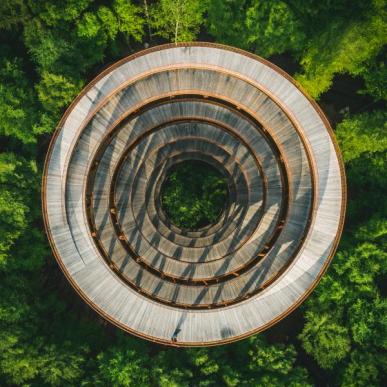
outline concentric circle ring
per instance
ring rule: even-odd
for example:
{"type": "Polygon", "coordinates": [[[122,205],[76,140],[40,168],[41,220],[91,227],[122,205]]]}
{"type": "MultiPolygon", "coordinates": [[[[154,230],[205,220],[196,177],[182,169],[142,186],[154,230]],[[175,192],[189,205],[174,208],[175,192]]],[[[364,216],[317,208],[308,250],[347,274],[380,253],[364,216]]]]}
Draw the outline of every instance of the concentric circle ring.
{"type": "Polygon", "coordinates": [[[317,104],[307,97],[287,74],[261,58],[234,48],[207,43],[184,43],[154,47],[121,60],[103,72],[83,90],[65,113],[51,141],[44,169],[42,196],[45,225],[55,257],[70,282],[87,303],[108,320],[128,332],[162,344],[188,346],[214,345],[237,340],[267,328],[288,314],[304,300],[320,279],[335,252],[342,229],[346,202],[346,187],[342,160],[330,126],[317,104]],[[229,199],[222,214],[216,222],[199,230],[184,230],[172,224],[161,208],[160,197],[162,183],[170,167],[185,160],[201,160],[220,170],[228,177],[229,199]]]}

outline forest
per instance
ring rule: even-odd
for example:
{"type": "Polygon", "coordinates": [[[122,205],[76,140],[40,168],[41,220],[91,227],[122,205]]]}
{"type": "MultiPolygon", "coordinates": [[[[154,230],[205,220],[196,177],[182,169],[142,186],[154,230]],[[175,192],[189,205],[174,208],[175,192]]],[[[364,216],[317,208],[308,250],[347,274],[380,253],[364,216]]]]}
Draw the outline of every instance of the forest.
{"type": "Polygon", "coordinates": [[[387,2],[382,0],[17,0],[1,0],[0,5],[0,381],[0,386],[268,386],[387,386],[387,304],[386,299],[387,217],[387,132],[385,102],[387,98],[386,42],[387,38],[387,2]],[[302,88],[318,102],[327,115],[336,134],[345,162],[348,190],[348,206],[343,236],[337,252],[328,270],[315,290],[304,304],[281,322],[263,333],[235,343],[211,348],[171,348],[147,342],[122,332],[102,319],[82,301],[64,277],[52,254],[45,234],[41,211],[41,181],[45,155],[52,135],[63,113],[81,89],[106,67],[121,58],[148,47],[163,43],[193,40],[217,42],[245,49],[273,62],[293,76],[302,88]]]}

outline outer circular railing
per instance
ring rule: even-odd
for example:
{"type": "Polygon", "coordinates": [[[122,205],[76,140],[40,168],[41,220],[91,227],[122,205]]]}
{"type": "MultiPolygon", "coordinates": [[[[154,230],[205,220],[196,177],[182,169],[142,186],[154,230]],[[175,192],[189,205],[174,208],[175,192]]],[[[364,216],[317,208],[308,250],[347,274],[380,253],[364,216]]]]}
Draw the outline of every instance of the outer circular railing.
{"type": "Polygon", "coordinates": [[[86,87],[65,113],[51,142],[45,165],[42,200],[47,233],[57,260],[68,279],[86,302],[107,319],[121,328],[138,336],[165,344],[186,346],[211,345],[233,341],[267,328],[288,314],[304,300],[317,283],[332,258],[341,233],[345,209],[345,180],[341,158],[329,124],[315,102],[311,101],[286,74],[265,60],[234,48],[206,43],[184,43],[155,47],[122,60],[106,70],[86,87]],[[191,159],[205,161],[228,176],[229,200],[216,222],[198,230],[183,230],[171,223],[161,208],[160,198],[162,183],[171,165],[191,159]]]}

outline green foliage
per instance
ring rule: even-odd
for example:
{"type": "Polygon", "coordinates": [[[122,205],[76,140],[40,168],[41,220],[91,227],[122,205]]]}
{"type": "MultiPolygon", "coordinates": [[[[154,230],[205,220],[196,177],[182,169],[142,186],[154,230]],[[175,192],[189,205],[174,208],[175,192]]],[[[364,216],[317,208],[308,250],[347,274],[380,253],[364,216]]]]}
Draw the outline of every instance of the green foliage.
{"type": "Polygon", "coordinates": [[[369,114],[363,114],[353,117],[348,118],[338,125],[337,130],[337,135],[342,152],[346,161],[349,197],[348,210],[350,224],[354,225],[357,221],[371,217],[376,212],[380,214],[386,214],[387,206],[383,192],[387,182],[386,170],[387,162],[387,157],[385,113],[376,111],[369,114]]]}
{"type": "Polygon", "coordinates": [[[257,0],[253,0],[246,13],[247,41],[254,51],[265,57],[278,53],[281,53],[288,50],[297,51],[303,47],[305,37],[300,24],[291,10],[285,2],[276,0],[265,1],[257,0]]]}
{"type": "Polygon", "coordinates": [[[276,0],[263,1],[259,0],[241,1],[224,1],[216,0],[209,3],[207,25],[210,33],[220,42],[252,50],[262,56],[267,57],[273,54],[291,50],[298,50],[302,47],[305,38],[301,25],[295,16],[292,10],[284,1],[276,0]]]}
{"type": "Polygon", "coordinates": [[[387,45],[385,45],[381,50],[376,57],[371,57],[366,60],[362,65],[360,65],[355,75],[360,75],[363,79],[365,84],[365,88],[359,91],[359,94],[370,94],[376,101],[387,100],[387,69],[386,65],[387,55],[387,45]]]}
{"type": "Polygon", "coordinates": [[[309,386],[308,376],[304,368],[299,367],[295,367],[296,351],[294,347],[289,345],[281,344],[268,345],[261,336],[256,336],[250,339],[251,343],[251,347],[248,352],[249,356],[249,369],[253,371],[253,376],[250,380],[250,385],[279,386],[309,386]]]}
{"type": "Polygon", "coordinates": [[[150,359],[139,351],[137,351],[129,345],[126,345],[122,347],[116,347],[97,355],[98,367],[102,381],[106,381],[106,385],[123,386],[144,386],[149,385],[150,377],[147,368],[150,359]]]}
{"type": "Polygon", "coordinates": [[[77,353],[68,344],[63,346],[51,345],[46,345],[39,339],[35,339],[34,345],[19,343],[20,336],[24,333],[18,332],[19,335],[11,335],[4,337],[2,349],[4,357],[0,361],[0,369],[6,375],[9,382],[13,384],[21,385],[27,381],[38,377],[44,384],[57,386],[67,382],[71,382],[78,379],[82,374],[82,367],[85,361],[83,353],[77,353]]]}
{"type": "Polygon", "coordinates": [[[24,41],[33,59],[37,65],[40,73],[46,71],[56,75],[59,67],[63,75],[74,79],[81,80],[85,71],[95,64],[102,61],[110,42],[121,34],[127,44],[130,39],[140,40],[143,32],[143,19],[140,13],[140,9],[129,1],[123,0],[114,0],[110,6],[90,7],[91,0],[84,0],[80,1],[67,1],[61,2],[43,1],[33,5],[33,11],[39,12],[39,17],[34,17],[24,24],[24,41]]]}
{"type": "Polygon", "coordinates": [[[33,186],[32,178],[36,173],[36,166],[34,162],[29,163],[25,160],[11,153],[0,153],[0,251],[0,269],[6,262],[8,253],[14,243],[17,239],[27,228],[29,211],[27,204],[30,198],[30,191],[33,186]]]}
{"type": "Polygon", "coordinates": [[[264,57],[291,51],[300,60],[303,70],[296,78],[312,97],[316,98],[329,89],[336,74],[345,73],[364,78],[366,87],[362,92],[371,94],[377,99],[385,99],[385,50],[387,30],[385,1],[375,0],[368,2],[357,0],[349,3],[345,0],[332,1],[328,0],[314,0],[307,2],[300,0],[270,0],[266,1],[256,0],[237,1],[233,0],[214,0],[209,3],[206,23],[209,32],[217,41],[253,51],[264,57]]]}
{"type": "MultiPolygon", "coordinates": [[[[349,196],[347,223],[341,245],[327,273],[305,305],[297,328],[285,337],[269,333],[270,341],[262,334],[231,345],[214,348],[186,349],[168,349],[118,334],[116,329],[107,327],[77,299],[59,272],[43,232],[40,204],[40,187],[43,159],[48,143],[47,134],[54,130],[63,111],[86,83],[98,73],[100,67],[142,47],[144,27],[153,33],[152,45],[167,39],[175,42],[195,39],[200,32],[204,38],[244,48],[264,56],[285,53],[300,63],[301,69],[297,79],[314,96],[319,96],[330,88],[336,74],[345,73],[364,79],[364,93],[380,103],[386,99],[386,1],[304,0],[167,0],[143,1],[117,0],[2,0],[0,4],[0,135],[0,385],[63,386],[241,386],[306,386],[315,383],[346,386],[382,385],[386,369],[387,329],[385,289],[387,231],[385,189],[387,185],[387,165],[386,114],[382,109],[357,115],[347,117],[335,128],[345,161],[349,196]],[[311,367],[307,355],[318,363],[311,367]]],[[[175,176],[169,204],[177,222],[185,222],[189,226],[215,220],[221,210],[214,207],[224,202],[225,185],[215,177],[195,179],[191,169],[175,176]],[[192,197],[196,183],[204,189],[204,200],[192,197]]]]}
{"type": "Polygon", "coordinates": [[[379,385],[380,380],[378,377],[378,368],[381,369],[385,368],[386,361],[386,357],[385,353],[375,353],[374,351],[362,352],[355,349],[351,354],[349,363],[344,372],[342,382],[342,386],[368,386],[366,385],[375,386],[379,385]]]}
{"type": "Polygon", "coordinates": [[[162,200],[162,205],[170,221],[174,224],[179,227],[191,229],[197,229],[212,223],[216,221],[224,207],[224,204],[227,200],[227,179],[212,167],[204,163],[191,161],[178,164],[170,173],[163,187],[162,200]]]}
{"type": "Polygon", "coordinates": [[[355,159],[348,163],[347,170],[348,188],[350,200],[348,204],[348,218],[353,224],[367,217],[371,217],[374,212],[385,214],[387,209],[387,205],[383,191],[387,181],[386,171],[387,163],[387,156],[386,152],[377,152],[373,154],[366,153],[361,157],[355,159]]]}
{"type": "Polygon", "coordinates": [[[375,59],[380,51],[387,42],[386,38],[387,34],[386,11],[384,2],[376,0],[372,2],[371,10],[364,20],[356,20],[348,24],[344,25],[343,20],[334,20],[324,32],[311,40],[301,60],[304,72],[296,78],[312,97],[318,97],[330,87],[335,74],[347,72],[353,75],[361,75],[364,71],[364,64],[375,59]]]}
{"type": "Polygon", "coordinates": [[[97,355],[97,364],[98,370],[88,383],[95,385],[106,385],[129,386],[135,385],[146,386],[152,385],[164,387],[205,386],[250,386],[254,385],[283,386],[310,386],[306,370],[295,365],[296,357],[296,350],[292,345],[270,344],[261,337],[254,337],[244,341],[227,347],[213,348],[173,349],[163,349],[154,346],[154,353],[149,352],[149,347],[146,343],[125,337],[119,337],[116,344],[97,355]]]}
{"type": "Polygon", "coordinates": [[[24,0],[4,0],[0,2],[0,29],[10,30],[14,27],[23,22],[28,18],[28,6],[24,0]]]}
{"type": "Polygon", "coordinates": [[[384,349],[387,349],[387,338],[385,334],[387,327],[387,302],[378,295],[369,302],[364,299],[357,299],[355,303],[349,309],[349,326],[351,326],[352,335],[354,342],[364,345],[374,344],[377,348],[379,346],[384,349]]]}
{"type": "Polygon", "coordinates": [[[193,385],[206,386],[217,386],[221,385],[230,386],[310,386],[309,379],[305,369],[295,365],[296,359],[296,350],[292,345],[278,344],[270,344],[262,335],[252,337],[244,341],[226,347],[222,347],[211,349],[191,349],[187,351],[189,359],[188,362],[195,372],[193,385]]]}
{"type": "MultiPolygon", "coordinates": [[[[364,356],[370,351],[378,351],[386,348],[387,319],[386,321],[387,303],[381,298],[377,283],[379,278],[386,275],[386,221],[379,218],[375,218],[360,228],[360,232],[353,235],[347,249],[338,253],[332,265],[328,275],[323,278],[313,297],[308,302],[308,310],[305,315],[306,323],[300,338],[306,351],[312,355],[323,369],[336,367],[338,362],[345,360],[344,364],[348,364],[349,369],[345,371],[345,378],[349,378],[350,369],[354,368],[351,349],[355,348],[359,356],[364,356]]],[[[377,362],[372,378],[377,380],[380,376],[380,370],[381,364],[377,362]]],[[[345,246],[349,241],[344,241],[345,246]]]]}
{"type": "Polygon", "coordinates": [[[131,37],[140,42],[143,32],[143,25],[144,21],[141,16],[140,8],[128,1],[122,0],[115,0],[112,5],[112,9],[105,6],[102,6],[98,8],[97,12],[86,12],[78,25],[78,36],[88,39],[95,38],[99,39],[104,46],[110,40],[114,40],[118,33],[123,33],[127,40],[131,37]]]}
{"type": "Polygon", "coordinates": [[[18,58],[11,59],[5,58],[0,61],[0,135],[14,137],[26,144],[35,142],[35,134],[34,123],[37,117],[36,107],[34,99],[34,96],[30,82],[26,78],[22,68],[21,60],[18,58]]]}
{"type": "Polygon", "coordinates": [[[28,209],[22,202],[17,202],[9,191],[0,191],[0,233],[1,237],[0,242],[0,265],[3,264],[6,258],[6,254],[17,238],[19,237],[26,227],[26,217],[28,209]]]}
{"type": "Polygon", "coordinates": [[[217,42],[223,43],[242,48],[248,48],[247,39],[248,37],[245,24],[246,24],[246,9],[249,4],[249,0],[211,0],[209,3],[206,21],[206,25],[210,34],[215,38],[217,42]]]}
{"type": "MultiPolygon", "coordinates": [[[[130,2],[126,0],[115,0],[112,7],[114,11],[118,26],[118,31],[124,34],[128,37],[132,36],[135,40],[140,41],[142,37],[143,33],[143,25],[144,21],[141,15],[142,12],[139,7],[135,6],[130,2]]],[[[100,19],[103,20],[103,18],[100,19]]]]}
{"type": "Polygon", "coordinates": [[[203,349],[198,349],[200,350],[191,351],[190,356],[192,362],[194,366],[198,367],[200,374],[207,376],[215,374],[219,371],[220,367],[218,363],[210,354],[207,350],[203,349]]]}
{"type": "Polygon", "coordinates": [[[366,113],[345,120],[339,124],[336,131],[338,140],[342,150],[345,161],[348,162],[357,158],[366,152],[372,153],[387,150],[387,114],[384,112],[375,112],[371,114],[366,113]]]}
{"type": "Polygon", "coordinates": [[[349,193],[348,230],[329,270],[328,274],[324,276],[313,296],[307,303],[306,322],[300,337],[306,351],[312,355],[321,367],[328,369],[340,369],[344,371],[331,375],[344,385],[360,386],[371,380],[376,386],[380,381],[384,365],[382,358],[375,355],[386,350],[387,340],[387,304],[381,293],[378,285],[386,275],[387,245],[387,210],[383,190],[386,185],[387,166],[385,114],[380,111],[347,118],[337,126],[337,134],[346,163],[349,193]]]}
{"type": "Polygon", "coordinates": [[[68,79],[62,75],[58,75],[46,72],[42,72],[42,81],[36,86],[38,97],[44,109],[52,113],[56,113],[60,112],[60,109],[68,105],[80,90],[81,86],[73,83],[68,79]]]}
{"type": "Polygon", "coordinates": [[[34,17],[24,24],[24,41],[33,59],[37,65],[40,73],[47,71],[55,74],[60,67],[62,74],[79,79],[82,73],[89,67],[95,63],[102,61],[103,57],[103,52],[108,42],[102,37],[92,39],[77,35],[77,26],[80,21],[81,16],[87,6],[87,2],[80,2],[78,6],[72,3],[67,7],[62,8],[60,4],[55,4],[51,2],[40,2],[34,6],[37,8],[44,8],[41,17],[34,17]]]}
{"type": "Polygon", "coordinates": [[[306,312],[306,318],[307,322],[300,337],[303,342],[303,346],[307,352],[312,354],[322,368],[332,368],[337,362],[345,357],[350,350],[350,341],[347,328],[340,325],[334,321],[334,317],[329,315],[315,314],[312,312],[306,312]]]}
{"type": "Polygon", "coordinates": [[[303,24],[305,32],[309,35],[314,34],[318,35],[322,31],[326,30],[330,25],[330,23],[340,21],[344,24],[348,24],[352,22],[352,20],[362,20],[370,8],[370,4],[360,0],[337,0],[333,1],[329,0],[310,0],[306,2],[302,0],[286,0],[286,2],[292,10],[299,21],[303,24]]]}
{"type": "Polygon", "coordinates": [[[186,362],[184,356],[178,355],[173,351],[160,351],[156,356],[152,358],[152,370],[151,368],[152,379],[155,385],[162,387],[187,387],[192,385],[193,375],[193,371],[186,362]]]}
{"type": "Polygon", "coordinates": [[[174,43],[194,40],[198,33],[201,25],[204,21],[203,16],[207,6],[207,0],[160,0],[150,9],[151,25],[155,30],[157,35],[172,40],[174,43]]]}

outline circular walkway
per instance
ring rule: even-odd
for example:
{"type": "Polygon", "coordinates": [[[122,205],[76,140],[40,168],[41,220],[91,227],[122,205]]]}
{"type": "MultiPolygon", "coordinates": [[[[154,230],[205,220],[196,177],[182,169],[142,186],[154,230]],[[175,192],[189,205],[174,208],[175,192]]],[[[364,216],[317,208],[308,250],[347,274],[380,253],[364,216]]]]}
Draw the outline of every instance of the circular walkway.
{"type": "Polygon", "coordinates": [[[345,207],[345,182],[342,161],[329,123],[316,104],[307,97],[287,74],[261,58],[230,47],[207,43],[184,43],[154,47],[121,60],[103,72],[86,87],[67,110],[52,139],[46,161],[43,182],[43,211],[48,236],[58,263],[70,282],[87,303],[108,320],[128,332],[163,344],[189,346],[212,345],[234,341],[267,328],[288,314],[304,300],[315,286],[332,258],[342,230],[345,207]],[[181,229],[170,222],[161,205],[161,190],[170,169],[182,162],[191,160],[205,162],[227,177],[229,199],[216,222],[197,230],[181,229]]]}

